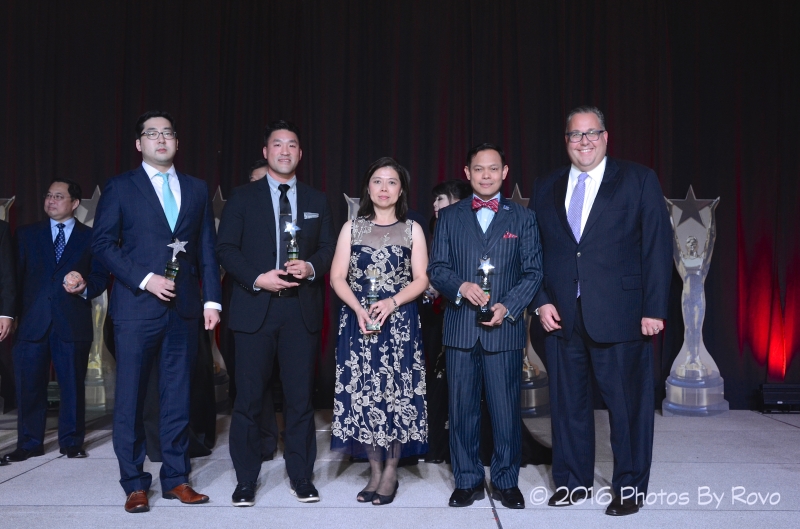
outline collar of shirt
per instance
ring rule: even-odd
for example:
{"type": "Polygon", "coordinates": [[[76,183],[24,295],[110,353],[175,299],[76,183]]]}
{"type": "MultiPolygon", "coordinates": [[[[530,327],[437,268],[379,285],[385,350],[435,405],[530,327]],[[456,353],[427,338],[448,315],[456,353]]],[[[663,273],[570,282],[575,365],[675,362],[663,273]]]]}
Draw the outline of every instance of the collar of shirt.
{"type": "Polygon", "coordinates": [[[296,188],[296,184],[297,180],[296,176],[292,177],[289,181],[285,182],[279,181],[275,179],[267,172],[266,177],[270,187],[272,193],[280,195],[280,192],[278,188],[281,184],[285,183],[291,187],[287,192],[287,197],[289,193],[292,193],[296,188]]]}
{"type": "MultiPolygon", "coordinates": [[[[143,161],[142,166],[145,171],[150,179],[153,180],[157,173],[162,172],[157,169],[149,165],[143,161]]],[[[176,171],[173,164],[166,172],[171,177],[176,177],[176,171]]],[[[172,180],[172,178],[169,179],[172,180]]]]}
{"type": "MultiPolygon", "coordinates": [[[[489,225],[495,216],[495,212],[488,208],[480,208],[475,214],[480,226],[485,234],[487,230],[489,225]]],[[[495,196],[488,200],[498,199],[498,205],[499,207],[500,195],[499,191],[495,196]]],[[[474,198],[481,198],[474,194],[473,195],[474,198]]],[[[470,199],[470,204],[472,201],[470,199]]]]}
{"type": "MultiPolygon", "coordinates": [[[[603,157],[599,165],[587,173],[588,177],[585,181],[584,199],[581,220],[581,233],[588,217],[602,181],[607,161],[607,157],[603,157]]],[[[572,165],[569,174],[569,178],[565,200],[565,210],[569,212],[569,206],[574,190],[578,183],[579,175],[583,172],[574,165],[572,165]]]]}
{"type": "MultiPolygon", "coordinates": [[[[160,202],[163,208],[164,204],[162,192],[163,186],[163,182],[160,177],[156,178],[157,173],[162,172],[157,169],[149,165],[143,161],[142,166],[148,176],[160,202]]],[[[168,179],[170,188],[173,193],[176,203],[179,209],[181,205],[181,193],[180,184],[173,164],[165,173],[169,175],[168,179]]]]}
{"type": "MultiPolygon", "coordinates": [[[[69,239],[72,231],[75,225],[76,220],[74,217],[70,217],[70,218],[66,220],[61,222],[65,225],[64,229],[65,237],[65,244],[69,239]]],[[[60,222],[53,219],[50,219],[51,235],[54,243],[59,230],[56,225],[60,222]]]]}

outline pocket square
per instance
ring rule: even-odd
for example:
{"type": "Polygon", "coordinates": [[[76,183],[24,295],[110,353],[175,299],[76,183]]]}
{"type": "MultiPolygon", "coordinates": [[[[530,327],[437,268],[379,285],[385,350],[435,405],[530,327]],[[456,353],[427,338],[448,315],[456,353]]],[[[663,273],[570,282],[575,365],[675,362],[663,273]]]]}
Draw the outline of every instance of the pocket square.
{"type": "Polygon", "coordinates": [[[319,214],[318,213],[310,212],[304,212],[304,219],[309,219],[318,218],[319,216],[319,214]]]}
{"type": "Polygon", "coordinates": [[[511,239],[518,238],[518,236],[512,233],[507,231],[503,236],[503,239],[511,239]]]}

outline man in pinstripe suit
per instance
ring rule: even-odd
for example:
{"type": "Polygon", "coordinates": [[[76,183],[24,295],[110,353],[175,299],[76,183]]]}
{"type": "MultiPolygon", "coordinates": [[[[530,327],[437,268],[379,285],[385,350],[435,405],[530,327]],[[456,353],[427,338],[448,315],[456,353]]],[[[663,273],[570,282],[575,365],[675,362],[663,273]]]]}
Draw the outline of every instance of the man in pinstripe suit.
{"type": "Polygon", "coordinates": [[[521,458],[521,439],[520,392],[522,353],[525,342],[524,311],[541,284],[541,251],[535,214],[499,195],[499,190],[508,172],[503,151],[499,146],[485,143],[470,149],[464,171],[474,191],[473,200],[466,200],[440,211],[428,271],[431,283],[449,301],[445,311],[444,333],[450,402],[450,449],[456,488],[449,500],[449,506],[463,507],[484,498],[484,469],[479,455],[481,390],[485,388],[495,444],[491,464],[492,497],[508,508],[524,508],[524,499],[517,485],[521,458]],[[478,267],[487,260],[493,267],[491,301],[478,284],[478,267]],[[491,321],[477,324],[477,310],[488,303],[492,314],[491,321]]]}

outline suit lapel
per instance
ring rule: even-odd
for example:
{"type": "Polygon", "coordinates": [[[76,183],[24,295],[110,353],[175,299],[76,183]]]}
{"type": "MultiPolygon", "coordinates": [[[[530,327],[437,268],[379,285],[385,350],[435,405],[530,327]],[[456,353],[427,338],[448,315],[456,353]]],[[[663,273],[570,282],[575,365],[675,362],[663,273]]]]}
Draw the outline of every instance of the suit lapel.
{"type": "Polygon", "coordinates": [[[466,231],[473,235],[481,248],[484,246],[484,235],[476,216],[471,207],[472,198],[471,196],[463,200],[456,206],[450,206],[453,207],[459,207],[458,215],[460,220],[466,231]]]}
{"type": "Polygon", "coordinates": [[[144,169],[140,166],[134,173],[132,179],[133,182],[140,191],[150,206],[156,213],[156,217],[162,220],[167,230],[172,231],[170,228],[163,208],[154,189],[151,181],[144,169]]]}
{"type": "Polygon", "coordinates": [[[299,227],[298,237],[302,238],[305,221],[305,217],[304,213],[309,210],[309,196],[305,190],[298,180],[296,183],[296,203],[295,220],[295,224],[299,227]]]}
{"type": "Polygon", "coordinates": [[[39,244],[43,251],[45,258],[45,262],[54,268],[56,264],[55,257],[55,246],[50,223],[50,219],[48,218],[42,222],[42,228],[39,233],[40,238],[40,242],[39,244]]]}
{"type": "Polygon", "coordinates": [[[193,194],[190,187],[191,183],[186,175],[175,171],[180,185],[181,195],[181,204],[179,210],[179,215],[176,221],[175,230],[176,233],[187,216],[193,199],[193,194]]]}
{"type": "Polygon", "coordinates": [[[510,201],[507,199],[501,196],[499,204],[498,211],[495,215],[487,230],[487,241],[484,250],[488,248],[493,248],[501,237],[505,234],[506,229],[512,218],[510,210],[510,201]]]}
{"type": "MultiPolygon", "coordinates": [[[[270,248],[276,248],[277,242],[275,239],[276,233],[276,229],[274,212],[272,200],[271,191],[268,180],[266,177],[258,180],[255,186],[258,191],[261,194],[259,202],[263,204],[266,229],[269,240],[272,241],[270,248]]],[[[298,203],[298,210],[299,208],[299,201],[298,203]]]]}
{"type": "Polygon", "coordinates": [[[565,230],[576,244],[575,238],[567,218],[565,204],[567,190],[569,179],[569,168],[567,171],[558,178],[554,184],[553,189],[555,211],[565,230]]]}
{"type": "Polygon", "coordinates": [[[610,202],[619,181],[619,166],[610,158],[608,158],[602,181],[586,222],[582,232],[582,238],[585,237],[591,228],[602,214],[604,210],[610,202]]]}
{"type": "MultiPolygon", "coordinates": [[[[60,260],[56,265],[55,271],[64,265],[75,251],[75,250],[80,244],[85,226],[75,219],[75,224],[73,227],[71,234],[63,252],[60,260]]],[[[48,230],[49,232],[49,225],[48,230]]]]}

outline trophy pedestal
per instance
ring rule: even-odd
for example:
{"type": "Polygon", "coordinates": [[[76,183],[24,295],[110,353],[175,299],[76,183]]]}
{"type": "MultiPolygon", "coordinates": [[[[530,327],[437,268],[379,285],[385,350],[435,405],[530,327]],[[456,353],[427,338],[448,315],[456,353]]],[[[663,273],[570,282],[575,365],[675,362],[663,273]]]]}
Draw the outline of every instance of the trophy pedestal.
{"type": "MultiPolygon", "coordinates": [[[[718,371],[712,371],[706,376],[698,378],[680,377],[677,370],[673,370],[666,382],[666,397],[662,403],[662,415],[666,417],[676,416],[704,417],[725,415],[729,410],[729,404],[724,398],[724,382],[718,371]]],[[[688,374],[694,370],[687,370],[688,374]]]]}
{"type": "Polygon", "coordinates": [[[550,414],[549,388],[549,378],[546,372],[540,371],[536,376],[527,371],[523,373],[523,379],[521,385],[521,413],[523,417],[541,417],[550,414]]]}
{"type": "Polygon", "coordinates": [[[57,381],[52,381],[48,383],[47,394],[48,408],[58,408],[60,401],[60,389],[57,381]]]}
{"type": "Polygon", "coordinates": [[[85,403],[87,411],[93,411],[106,412],[106,393],[105,382],[101,377],[97,379],[87,380],[85,382],[85,403]]]}

